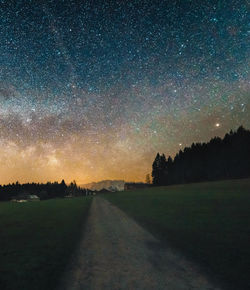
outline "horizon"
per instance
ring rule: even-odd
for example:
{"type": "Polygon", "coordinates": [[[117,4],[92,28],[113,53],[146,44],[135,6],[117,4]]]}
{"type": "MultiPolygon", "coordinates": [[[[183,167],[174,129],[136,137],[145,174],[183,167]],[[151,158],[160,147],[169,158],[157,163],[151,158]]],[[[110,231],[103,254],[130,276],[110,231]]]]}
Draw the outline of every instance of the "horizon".
{"type": "Polygon", "coordinates": [[[0,184],[35,182],[59,181],[63,179],[68,183],[75,179],[78,185],[105,180],[132,180],[143,183],[147,174],[151,172],[153,161],[157,152],[162,152],[167,156],[174,156],[179,150],[198,142],[207,142],[215,136],[223,137],[226,133],[243,125],[246,129],[250,129],[250,98],[248,33],[247,8],[243,1],[231,0],[226,2],[204,3],[161,1],[143,1],[143,5],[135,1],[111,1],[107,3],[93,3],[89,1],[64,1],[58,6],[56,0],[39,3],[21,0],[18,4],[2,1],[0,24],[1,37],[0,52],[1,57],[0,76],[0,184]]]}
{"type": "MultiPolygon", "coordinates": [[[[39,182],[29,181],[23,182],[19,182],[18,180],[4,184],[0,184],[0,186],[3,186],[11,184],[20,183],[18,184],[35,183],[40,183],[44,184],[48,183],[52,183],[56,182],[60,183],[63,181],[68,185],[72,182],[76,182],[77,186],[80,186],[92,184],[96,184],[107,181],[121,181],[125,183],[145,183],[145,179],[136,181],[135,180],[131,181],[132,180],[118,179],[105,179],[94,181],[92,181],[85,183],[78,182],[74,179],[70,181],[65,181],[64,177],[63,179],[59,180],[50,180],[39,182]]],[[[218,137],[222,139],[224,138],[226,134],[228,134],[232,131],[232,132],[236,132],[238,130],[233,130],[231,128],[231,130],[227,132],[221,137],[220,137],[216,135],[211,138],[210,139],[209,141],[213,139],[218,137]]],[[[174,155],[173,156],[169,155],[173,160],[178,152],[182,151],[183,153],[183,149],[187,148],[191,148],[191,143],[190,145],[185,147],[186,148],[181,149],[174,155]]],[[[248,128],[244,128],[245,127],[241,125],[239,128],[242,127],[245,129],[250,132],[250,129],[248,128]]],[[[207,142],[192,142],[192,144],[201,143],[209,143],[207,142]]],[[[166,155],[165,154],[164,152],[157,152],[158,155],[158,153],[166,155]]],[[[151,173],[153,172],[150,172],[149,175],[152,180],[152,176],[151,173]]]]}

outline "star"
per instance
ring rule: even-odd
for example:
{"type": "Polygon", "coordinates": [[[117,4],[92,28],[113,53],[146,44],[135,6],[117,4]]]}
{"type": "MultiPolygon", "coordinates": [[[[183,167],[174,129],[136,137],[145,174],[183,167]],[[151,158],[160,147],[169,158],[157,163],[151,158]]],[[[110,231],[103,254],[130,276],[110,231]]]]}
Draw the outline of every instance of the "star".
{"type": "Polygon", "coordinates": [[[33,1],[1,1],[0,33],[1,37],[0,48],[1,61],[0,70],[0,160],[0,184],[12,182],[44,182],[65,179],[66,183],[75,180],[81,184],[104,179],[118,179],[144,181],[146,172],[150,172],[156,152],[164,152],[174,157],[176,153],[195,142],[208,142],[215,134],[220,137],[242,125],[250,128],[249,61],[247,8],[243,0],[215,1],[213,5],[206,0],[201,6],[199,1],[173,1],[137,1],[87,1],[65,0],[59,3],[55,0],[33,1]]]}

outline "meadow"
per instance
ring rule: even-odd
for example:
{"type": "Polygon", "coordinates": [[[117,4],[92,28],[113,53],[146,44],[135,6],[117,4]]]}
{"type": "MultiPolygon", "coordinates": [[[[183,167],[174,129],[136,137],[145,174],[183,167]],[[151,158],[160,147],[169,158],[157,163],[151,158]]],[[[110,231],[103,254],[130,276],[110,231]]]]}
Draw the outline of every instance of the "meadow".
{"type": "Polygon", "coordinates": [[[162,241],[163,246],[171,246],[198,264],[202,270],[207,272],[212,279],[223,286],[227,289],[232,289],[243,290],[250,289],[250,279],[249,275],[250,267],[250,179],[243,179],[241,180],[234,180],[180,185],[163,187],[154,187],[142,190],[128,191],[117,193],[108,194],[104,197],[119,207],[132,217],[140,224],[162,241]]]}
{"type": "Polygon", "coordinates": [[[4,202],[0,203],[0,289],[6,289],[45,290],[55,289],[71,256],[82,236],[82,232],[91,202],[91,197],[80,197],[71,199],[54,199],[45,201],[22,203],[4,202]]]}

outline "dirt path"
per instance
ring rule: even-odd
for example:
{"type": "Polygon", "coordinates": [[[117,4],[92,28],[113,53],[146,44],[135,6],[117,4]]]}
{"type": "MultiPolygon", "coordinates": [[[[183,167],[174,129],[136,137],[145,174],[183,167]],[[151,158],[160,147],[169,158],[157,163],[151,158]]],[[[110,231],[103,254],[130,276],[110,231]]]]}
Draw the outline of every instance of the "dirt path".
{"type": "Polygon", "coordinates": [[[170,249],[167,249],[160,246],[160,242],[149,233],[142,228],[132,219],[119,209],[105,200],[99,197],[94,197],[86,227],[86,231],[78,252],[60,288],[69,290],[82,289],[94,289],[98,290],[107,289],[128,289],[159,290],[164,289],[173,290],[185,290],[189,289],[206,290],[219,289],[210,284],[205,277],[200,274],[194,269],[193,265],[185,260],[182,256],[175,253],[170,249]]]}

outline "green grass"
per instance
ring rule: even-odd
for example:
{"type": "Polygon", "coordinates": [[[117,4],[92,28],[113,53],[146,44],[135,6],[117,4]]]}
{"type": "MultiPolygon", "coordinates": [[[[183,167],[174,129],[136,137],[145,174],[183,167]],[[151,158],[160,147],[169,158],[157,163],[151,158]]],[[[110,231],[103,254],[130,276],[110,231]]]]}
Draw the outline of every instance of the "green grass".
{"type": "Polygon", "coordinates": [[[215,281],[221,282],[223,286],[229,289],[245,290],[250,288],[250,179],[236,180],[163,187],[153,188],[128,192],[116,193],[105,195],[106,198],[126,212],[165,243],[171,245],[202,266],[215,281]]]}
{"type": "Polygon", "coordinates": [[[87,217],[89,207],[91,203],[91,198],[75,198],[73,199],[57,199],[38,202],[20,203],[6,202],[0,203],[0,289],[7,289],[44,290],[55,289],[64,270],[82,234],[82,228],[87,217]]]}

